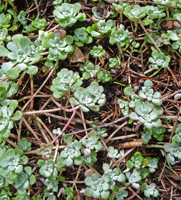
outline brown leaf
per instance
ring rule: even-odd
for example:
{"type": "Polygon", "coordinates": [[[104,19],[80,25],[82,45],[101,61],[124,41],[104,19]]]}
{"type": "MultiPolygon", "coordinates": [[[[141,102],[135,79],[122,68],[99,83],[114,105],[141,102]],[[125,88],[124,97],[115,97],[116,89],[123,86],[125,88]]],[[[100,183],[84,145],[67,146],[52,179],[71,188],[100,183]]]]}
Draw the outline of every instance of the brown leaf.
{"type": "Polygon", "coordinates": [[[56,36],[60,36],[60,40],[64,40],[63,39],[66,35],[66,31],[62,29],[58,29],[54,31],[54,38],[56,36]]]}
{"type": "Polygon", "coordinates": [[[93,170],[92,169],[88,169],[86,170],[84,175],[86,176],[84,177],[92,177],[93,173],[93,170]]]}
{"type": "Polygon", "coordinates": [[[69,61],[70,65],[71,63],[75,63],[80,62],[85,63],[85,58],[83,53],[80,48],[75,45],[75,49],[73,54],[69,57],[69,61]]]}

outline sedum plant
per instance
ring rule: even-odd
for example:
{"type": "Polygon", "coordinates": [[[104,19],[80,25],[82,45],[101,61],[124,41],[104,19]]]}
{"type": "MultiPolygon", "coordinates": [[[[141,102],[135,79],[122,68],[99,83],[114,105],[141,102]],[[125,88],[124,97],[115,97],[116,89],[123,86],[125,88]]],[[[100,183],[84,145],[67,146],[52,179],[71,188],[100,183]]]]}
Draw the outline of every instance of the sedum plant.
{"type": "Polygon", "coordinates": [[[151,184],[149,185],[145,183],[142,187],[142,188],[144,191],[144,195],[147,197],[158,197],[159,193],[160,192],[156,189],[156,185],[155,184],[151,184]]]}
{"type": "Polygon", "coordinates": [[[58,37],[58,36],[53,39],[51,39],[48,41],[49,45],[49,51],[48,60],[58,61],[59,60],[65,60],[67,58],[67,54],[70,53],[70,54],[74,52],[74,46],[72,45],[73,43],[73,37],[69,35],[65,36],[62,41],[61,39],[60,41],[60,37],[58,37]]]}
{"type": "Polygon", "coordinates": [[[19,72],[23,70],[26,70],[27,73],[31,75],[35,75],[37,73],[38,69],[39,68],[33,64],[37,62],[42,58],[38,52],[33,52],[31,46],[31,40],[27,37],[20,34],[19,34],[12,36],[12,42],[9,42],[7,45],[7,50],[5,47],[1,46],[0,47],[1,51],[0,56],[7,56],[11,61],[3,63],[2,67],[1,68],[4,73],[6,73],[9,78],[14,79],[18,78],[19,76],[19,72]]]}
{"type": "Polygon", "coordinates": [[[19,24],[23,24],[21,25],[25,26],[27,22],[26,21],[26,12],[23,10],[21,10],[18,15],[17,17],[19,22],[21,23],[19,24]]]}
{"type": "Polygon", "coordinates": [[[121,157],[122,155],[122,154],[118,152],[118,149],[114,149],[114,147],[113,146],[109,146],[107,156],[114,159],[116,158],[117,159],[121,157]]]}
{"type": "Polygon", "coordinates": [[[87,139],[83,139],[82,141],[82,145],[87,146],[85,147],[91,150],[95,149],[96,150],[100,150],[102,147],[102,143],[98,141],[99,137],[97,136],[96,132],[93,132],[93,131],[89,133],[90,137],[87,139]]]}
{"type": "Polygon", "coordinates": [[[137,152],[133,155],[135,156],[132,156],[130,160],[127,161],[126,166],[130,169],[134,168],[133,167],[137,169],[140,169],[142,165],[148,165],[148,164],[147,160],[144,160],[144,158],[140,152],[137,152]]]}
{"type": "MultiPolygon", "coordinates": [[[[63,0],[54,0],[53,3],[56,7],[56,5],[61,5],[63,2],[63,0]]],[[[66,2],[65,0],[64,2],[66,2]]]]}
{"type": "Polygon", "coordinates": [[[175,158],[181,159],[181,145],[180,147],[178,143],[173,146],[171,146],[173,145],[169,143],[165,145],[164,146],[164,150],[168,153],[167,156],[167,161],[170,163],[175,163],[176,159],[175,161],[175,158]]]}
{"type": "MultiPolygon", "coordinates": [[[[134,111],[129,114],[130,119],[135,120],[139,120],[146,128],[150,129],[154,127],[161,127],[161,120],[157,117],[163,113],[163,108],[161,107],[162,101],[163,100],[159,99],[160,95],[158,92],[154,92],[151,87],[153,86],[152,82],[149,80],[148,80],[144,82],[144,86],[141,88],[143,89],[138,92],[139,95],[136,95],[132,87],[126,87],[124,90],[124,92],[129,99],[130,96],[132,100],[129,103],[129,108],[130,108],[134,111]],[[145,98],[148,101],[144,101],[145,98]]],[[[126,103],[122,100],[117,101],[119,102],[122,108],[126,107],[126,112],[128,112],[127,103],[126,103]]]]}
{"type": "Polygon", "coordinates": [[[85,13],[79,13],[81,9],[81,4],[77,3],[73,4],[64,3],[60,6],[56,6],[55,11],[54,9],[53,13],[55,17],[55,18],[62,28],[67,26],[71,27],[72,26],[78,21],[83,21],[87,18],[86,17],[85,13]]]}
{"type": "Polygon", "coordinates": [[[110,58],[109,61],[109,67],[112,68],[116,66],[119,66],[120,65],[120,61],[119,58],[110,58]]]}
{"type": "Polygon", "coordinates": [[[163,113],[163,108],[160,106],[154,106],[152,103],[148,102],[137,101],[136,103],[135,101],[135,112],[131,112],[129,116],[132,120],[140,120],[138,121],[145,125],[144,126],[148,128],[159,127],[161,126],[161,120],[157,117],[163,113]]]}
{"type": "Polygon", "coordinates": [[[131,171],[126,172],[126,176],[128,180],[128,183],[126,184],[130,185],[131,184],[134,188],[138,189],[142,183],[142,185],[144,185],[143,180],[151,173],[155,172],[158,167],[158,160],[157,158],[153,158],[149,157],[144,158],[140,152],[136,152],[131,158],[131,159],[126,162],[126,165],[128,169],[133,169],[132,173],[131,171]]]}
{"type": "MultiPolygon", "coordinates": [[[[19,180],[17,179],[20,173],[23,173],[23,165],[27,164],[28,162],[28,157],[24,155],[22,155],[23,153],[23,151],[19,149],[10,149],[0,154],[0,176],[1,176],[5,179],[6,183],[4,184],[14,184],[16,180],[17,181],[19,180]]],[[[18,188],[17,186],[16,188],[18,188]]]]}
{"type": "Polygon", "coordinates": [[[140,5],[133,5],[135,6],[130,5],[128,6],[126,6],[126,7],[123,13],[124,13],[125,16],[132,21],[136,22],[136,23],[142,18],[146,16],[145,8],[143,7],[138,6],[140,5]]]}
{"type": "Polygon", "coordinates": [[[2,81],[4,82],[0,82],[0,103],[3,104],[7,101],[7,99],[11,97],[13,95],[18,91],[18,87],[15,82],[11,81],[2,81]]]}
{"type": "Polygon", "coordinates": [[[58,183],[60,183],[56,180],[54,180],[46,179],[44,183],[46,186],[46,190],[49,190],[47,191],[52,190],[55,192],[59,191],[58,190],[58,183]]]}
{"type": "Polygon", "coordinates": [[[88,34],[89,32],[92,36],[93,37],[98,37],[102,35],[103,36],[107,34],[110,34],[111,33],[114,28],[115,30],[114,22],[112,20],[108,20],[107,22],[104,20],[99,20],[97,23],[92,25],[93,26],[88,26],[87,28],[88,34]]]}
{"type": "Polygon", "coordinates": [[[64,190],[62,193],[67,196],[66,200],[71,200],[73,197],[73,188],[69,187],[66,187],[65,185],[64,190]]]}
{"type": "Polygon", "coordinates": [[[68,68],[64,68],[59,72],[57,73],[57,77],[53,80],[52,84],[51,89],[53,92],[53,96],[56,98],[60,98],[66,93],[75,92],[77,87],[78,87],[83,84],[78,73],[67,69],[68,68]]]}
{"type": "Polygon", "coordinates": [[[147,79],[144,83],[144,87],[143,85],[142,90],[139,91],[138,94],[139,95],[141,99],[145,99],[154,104],[160,106],[162,104],[163,100],[160,99],[161,95],[159,92],[154,92],[153,88],[152,90],[153,85],[152,81],[148,80],[147,79]]]}
{"type": "Polygon", "coordinates": [[[37,19],[33,20],[31,24],[37,29],[42,30],[46,29],[45,28],[46,23],[46,19],[45,18],[41,19],[39,18],[35,18],[37,19]]]}
{"type": "Polygon", "coordinates": [[[95,132],[96,134],[99,138],[103,138],[108,136],[107,129],[105,128],[99,128],[101,127],[94,129],[90,131],[90,133],[95,132]]]}
{"type": "Polygon", "coordinates": [[[98,80],[102,81],[102,83],[108,82],[112,80],[112,77],[110,77],[110,71],[105,70],[101,70],[103,71],[98,72],[97,77],[98,80]]]}
{"type": "Polygon", "coordinates": [[[100,69],[99,65],[95,65],[94,67],[94,64],[92,62],[88,61],[86,61],[83,67],[82,65],[80,68],[80,71],[83,73],[82,78],[88,80],[86,79],[92,78],[97,75],[100,70],[100,69]]]}
{"type": "Polygon", "coordinates": [[[4,28],[0,29],[0,45],[1,45],[5,42],[9,42],[11,40],[11,36],[9,34],[8,36],[8,32],[7,28],[4,28]]]}
{"type": "Polygon", "coordinates": [[[73,160],[75,164],[78,165],[82,164],[81,150],[82,146],[81,142],[76,141],[76,139],[73,143],[72,141],[72,137],[66,137],[65,135],[65,140],[68,144],[66,148],[62,151],[61,151],[60,155],[61,159],[60,157],[60,162],[64,163],[61,165],[71,166],[73,164],[73,160]]]}
{"type": "Polygon", "coordinates": [[[118,99],[117,102],[121,110],[121,113],[125,116],[129,114],[129,105],[128,101],[125,101],[121,99],[118,99]]]}
{"type": "Polygon", "coordinates": [[[79,105],[83,112],[88,112],[90,108],[91,109],[98,111],[100,110],[100,107],[104,105],[106,101],[105,93],[104,95],[103,92],[103,87],[101,86],[96,82],[92,82],[87,88],[78,87],[76,90],[75,94],[74,92],[74,98],[73,96],[70,100],[73,105],[79,105]]]}
{"type": "Polygon", "coordinates": [[[54,161],[51,159],[50,159],[46,161],[42,160],[38,160],[38,163],[37,164],[42,167],[40,169],[39,171],[41,175],[49,179],[50,180],[56,180],[58,175],[58,171],[62,170],[61,169],[60,167],[56,165],[55,161],[54,161]]]}
{"type": "Polygon", "coordinates": [[[6,105],[0,106],[0,142],[9,137],[11,130],[14,126],[13,122],[21,119],[22,115],[21,111],[19,111],[19,110],[14,113],[14,112],[18,105],[18,102],[15,100],[9,100],[11,101],[6,101],[6,105]]]}
{"type": "Polygon", "coordinates": [[[175,132],[177,133],[172,137],[172,142],[165,145],[164,146],[164,150],[168,153],[167,156],[167,161],[170,163],[175,163],[176,159],[176,158],[181,159],[181,145],[180,147],[181,141],[181,124],[179,124],[175,132]]]}
{"type": "Polygon", "coordinates": [[[152,68],[157,69],[162,68],[166,68],[168,65],[170,61],[170,57],[169,56],[165,56],[165,54],[163,53],[159,53],[155,51],[153,51],[152,55],[153,56],[149,58],[149,62],[151,63],[152,68]]]}
{"type": "Polygon", "coordinates": [[[29,185],[33,185],[36,181],[36,179],[34,175],[32,175],[32,171],[31,167],[27,166],[23,169],[25,170],[17,174],[17,177],[14,183],[15,188],[18,190],[18,194],[22,195],[26,193],[26,191],[29,187],[29,185]]]}
{"type": "Polygon", "coordinates": [[[116,194],[117,195],[115,195],[117,200],[123,200],[128,196],[128,192],[124,189],[121,189],[117,191],[116,194]]]}
{"type": "Polygon", "coordinates": [[[162,141],[163,139],[163,138],[162,134],[167,131],[166,130],[164,127],[154,127],[151,129],[149,129],[145,127],[142,129],[146,132],[142,135],[142,142],[145,144],[147,144],[151,138],[153,134],[153,137],[157,139],[158,141],[162,141]]]}
{"type": "MultiPolygon", "coordinates": [[[[160,36],[158,34],[154,33],[150,33],[150,35],[153,40],[158,46],[159,47],[163,46],[165,41],[165,38],[163,41],[161,37],[160,39],[160,36]]],[[[144,38],[144,40],[151,44],[152,44],[152,42],[148,36],[146,35],[144,38]]]]}
{"type": "Polygon", "coordinates": [[[83,153],[84,153],[83,158],[83,163],[85,164],[89,164],[87,165],[93,166],[94,164],[97,160],[97,153],[91,150],[90,152],[90,149],[82,149],[83,153]]]}
{"type": "Polygon", "coordinates": [[[93,42],[93,40],[92,36],[88,35],[87,30],[85,27],[80,27],[82,28],[77,28],[74,30],[74,34],[73,38],[75,42],[75,44],[79,47],[80,47],[84,46],[84,42],[85,44],[89,44],[93,42]]]}
{"type": "Polygon", "coordinates": [[[0,15],[0,28],[9,28],[10,26],[10,21],[12,17],[13,16],[9,13],[6,14],[2,13],[0,15]]]}
{"type": "Polygon", "coordinates": [[[110,35],[109,43],[113,45],[114,44],[116,43],[120,48],[123,47],[130,42],[130,40],[128,36],[128,32],[126,30],[125,32],[123,28],[118,28],[117,30],[113,30],[110,35]]]}
{"type": "Polygon", "coordinates": [[[97,24],[96,23],[98,30],[98,32],[102,34],[102,35],[109,34],[110,34],[113,29],[115,29],[114,22],[111,20],[106,21],[104,20],[99,20],[97,24]]]}
{"type": "Polygon", "coordinates": [[[102,57],[106,54],[106,52],[103,48],[103,47],[99,45],[100,46],[93,46],[93,48],[90,52],[90,53],[92,56],[101,58],[102,57]]]}
{"type": "Polygon", "coordinates": [[[140,170],[134,169],[132,173],[128,172],[126,172],[126,177],[128,180],[128,185],[132,185],[134,188],[138,189],[140,186],[140,181],[142,180],[141,173],[138,171],[140,170]]]}
{"type": "Polygon", "coordinates": [[[148,15],[151,20],[158,19],[160,19],[166,16],[165,12],[164,11],[165,9],[155,6],[150,6],[146,9],[148,10],[146,11],[148,15]]]}
{"type": "Polygon", "coordinates": [[[92,10],[93,16],[92,17],[94,21],[97,21],[108,18],[110,16],[110,12],[108,11],[107,10],[105,6],[103,5],[98,5],[98,7],[93,7],[92,10]]]}
{"type": "Polygon", "coordinates": [[[100,196],[102,199],[106,199],[109,198],[110,194],[110,192],[109,190],[114,188],[115,184],[116,184],[115,181],[123,182],[125,181],[125,177],[124,174],[120,173],[120,169],[118,168],[110,169],[110,167],[108,163],[105,163],[103,166],[104,173],[102,177],[101,177],[96,173],[93,174],[92,177],[87,177],[85,180],[85,184],[88,186],[85,191],[85,194],[89,197],[99,198],[100,196]]]}
{"type": "Polygon", "coordinates": [[[22,138],[19,143],[19,148],[25,151],[31,151],[31,142],[28,142],[26,138],[22,138]]]}

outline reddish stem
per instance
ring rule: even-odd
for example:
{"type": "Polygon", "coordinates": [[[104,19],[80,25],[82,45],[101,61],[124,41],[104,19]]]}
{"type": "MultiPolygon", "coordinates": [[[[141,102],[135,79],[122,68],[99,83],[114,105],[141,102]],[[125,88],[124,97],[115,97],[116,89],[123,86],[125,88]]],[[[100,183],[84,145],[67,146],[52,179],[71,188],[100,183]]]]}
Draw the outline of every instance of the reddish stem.
{"type": "MultiPolygon", "coordinates": [[[[67,123],[62,130],[62,132],[64,132],[75,116],[77,110],[80,106],[73,107],[75,106],[72,104],[71,103],[72,109],[66,109],[69,110],[73,110],[73,111],[72,115],[67,123]]],[[[61,136],[59,135],[57,135],[51,143],[52,144],[61,136]]]]}

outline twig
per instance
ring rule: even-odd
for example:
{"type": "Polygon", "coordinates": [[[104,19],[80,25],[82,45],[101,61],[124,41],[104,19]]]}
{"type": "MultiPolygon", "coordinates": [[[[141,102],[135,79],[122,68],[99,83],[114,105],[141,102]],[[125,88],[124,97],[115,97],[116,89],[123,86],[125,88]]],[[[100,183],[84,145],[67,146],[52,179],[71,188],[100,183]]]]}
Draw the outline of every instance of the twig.
{"type": "Polygon", "coordinates": [[[24,122],[27,127],[31,132],[39,143],[39,146],[42,142],[39,137],[38,137],[36,132],[33,130],[24,117],[22,117],[23,122],[24,122]]]}
{"type": "Polygon", "coordinates": [[[53,73],[58,63],[58,60],[55,65],[51,70],[49,74],[45,80],[42,84],[34,94],[23,107],[21,111],[22,113],[24,111],[27,106],[32,100],[36,95],[37,93],[38,95],[38,92],[42,89],[45,84],[49,79],[50,77],[53,73]]]}

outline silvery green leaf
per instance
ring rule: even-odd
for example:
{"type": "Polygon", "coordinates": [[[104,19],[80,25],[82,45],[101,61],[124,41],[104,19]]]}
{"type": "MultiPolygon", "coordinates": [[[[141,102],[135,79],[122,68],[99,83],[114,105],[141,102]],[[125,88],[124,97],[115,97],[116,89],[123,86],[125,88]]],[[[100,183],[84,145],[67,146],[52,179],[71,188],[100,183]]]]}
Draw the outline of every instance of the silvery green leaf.
{"type": "Polygon", "coordinates": [[[135,120],[139,120],[139,119],[138,115],[134,112],[131,112],[129,116],[131,119],[135,120]]]}
{"type": "Polygon", "coordinates": [[[160,119],[155,119],[157,120],[152,121],[153,126],[156,127],[161,127],[162,123],[160,119]]]}
{"type": "Polygon", "coordinates": [[[35,53],[32,54],[30,58],[31,61],[34,62],[38,62],[41,58],[40,54],[35,52],[35,53]]]}
{"type": "Polygon", "coordinates": [[[17,63],[15,62],[6,62],[2,64],[1,68],[4,73],[5,73],[10,69],[17,63]]]}
{"type": "Polygon", "coordinates": [[[8,78],[12,79],[16,79],[20,76],[19,75],[20,70],[16,67],[12,69],[9,69],[7,72],[7,74],[8,78]]]}
{"type": "Polygon", "coordinates": [[[25,50],[26,47],[30,46],[31,42],[31,40],[27,37],[23,36],[19,41],[20,48],[25,50]]]}
{"type": "Polygon", "coordinates": [[[18,47],[16,43],[14,42],[10,42],[7,44],[7,48],[11,51],[15,53],[18,51],[18,47]]]}
{"type": "Polygon", "coordinates": [[[110,195],[110,192],[108,191],[103,191],[102,193],[101,191],[101,196],[103,199],[107,199],[110,195]]]}
{"type": "Polygon", "coordinates": [[[148,87],[149,88],[153,87],[153,84],[151,80],[147,80],[144,82],[144,86],[148,87]]]}
{"type": "Polygon", "coordinates": [[[28,67],[27,64],[23,63],[19,63],[21,64],[17,64],[16,66],[19,70],[23,71],[24,70],[28,67]]]}
{"type": "Polygon", "coordinates": [[[148,123],[146,122],[145,121],[144,126],[149,129],[153,128],[153,124],[152,123],[148,123]]]}
{"type": "Polygon", "coordinates": [[[33,65],[28,65],[27,69],[26,70],[27,73],[31,75],[33,75],[37,74],[38,70],[38,67],[33,65]]]}
{"type": "Polygon", "coordinates": [[[159,115],[161,115],[163,112],[163,108],[160,106],[158,106],[156,105],[153,110],[155,112],[159,115]]]}
{"type": "Polygon", "coordinates": [[[92,189],[89,187],[88,186],[85,190],[85,192],[86,196],[91,197],[92,195],[92,189]]]}
{"type": "Polygon", "coordinates": [[[161,99],[152,99],[152,103],[153,103],[158,106],[160,106],[162,104],[163,100],[161,99]]]}

